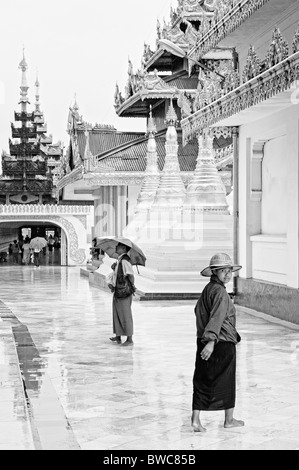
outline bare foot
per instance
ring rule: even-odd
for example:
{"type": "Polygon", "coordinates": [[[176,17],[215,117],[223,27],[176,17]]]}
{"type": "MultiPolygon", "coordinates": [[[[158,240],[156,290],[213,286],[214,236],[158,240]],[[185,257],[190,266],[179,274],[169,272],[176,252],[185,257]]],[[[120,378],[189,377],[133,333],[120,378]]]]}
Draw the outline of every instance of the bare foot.
{"type": "Polygon", "coordinates": [[[201,423],[191,423],[191,424],[193,428],[194,432],[205,432],[208,430],[202,426],[201,423]]]}
{"type": "Polygon", "coordinates": [[[226,428],[241,427],[245,425],[244,421],[240,420],[237,420],[233,418],[231,421],[228,421],[224,423],[224,428],[226,428]]]}
{"type": "Polygon", "coordinates": [[[133,341],[128,341],[126,340],[125,342],[120,345],[123,346],[132,346],[134,344],[133,341]]]}

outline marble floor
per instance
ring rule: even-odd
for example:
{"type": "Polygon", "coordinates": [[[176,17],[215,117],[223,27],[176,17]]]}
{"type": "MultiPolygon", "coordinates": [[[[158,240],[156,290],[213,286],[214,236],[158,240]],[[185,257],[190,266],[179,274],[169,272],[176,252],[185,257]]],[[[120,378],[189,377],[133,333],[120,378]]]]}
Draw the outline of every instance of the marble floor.
{"type": "Polygon", "coordinates": [[[223,412],[202,412],[202,420],[208,431],[204,434],[193,432],[190,425],[193,374],[196,346],[194,301],[133,302],[133,310],[135,331],[133,347],[124,348],[109,341],[111,334],[111,294],[90,285],[77,267],[41,266],[40,270],[31,266],[1,266],[0,317],[0,449],[73,450],[289,450],[299,449],[299,368],[299,327],[274,322],[247,309],[238,308],[237,325],[243,341],[237,346],[237,397],[235,417],[245,420],[245,428],[223,429],[223,412]]]}

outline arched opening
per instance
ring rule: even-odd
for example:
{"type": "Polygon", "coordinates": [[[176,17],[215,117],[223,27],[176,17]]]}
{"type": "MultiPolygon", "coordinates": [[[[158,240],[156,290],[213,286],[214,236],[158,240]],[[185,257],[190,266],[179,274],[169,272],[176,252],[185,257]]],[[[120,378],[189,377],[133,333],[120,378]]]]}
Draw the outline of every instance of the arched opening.
{"type": "MultiPolygon", "coordinates": [[[[16,259],[19,264],[27,264],[24,254],[23,244],[28,238],[31,239],[37,236],[45,238],[48,243],[42,251],[40,265],[49,265],[58,266],[67,265],[67,238],[64,230],[58,225],[52,222],[27,220],[25,221],[19,220],[17,221],[6,221],[0,222],[0,263],[4,266],[9,266],[16,263],[16,259]],[[13,255],[12,251],[15,239],[17,240],[19,251],[18,255],[13,255]]],[[[31,259],[28,264],[31,264],[31,259]]]]}

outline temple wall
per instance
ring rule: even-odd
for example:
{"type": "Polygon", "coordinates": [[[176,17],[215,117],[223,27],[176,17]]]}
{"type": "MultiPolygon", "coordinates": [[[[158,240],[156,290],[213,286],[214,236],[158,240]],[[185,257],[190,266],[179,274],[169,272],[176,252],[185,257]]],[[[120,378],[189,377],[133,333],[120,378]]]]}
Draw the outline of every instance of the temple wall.
{"type": "Polygon", "coordinates": [[[240,272],[239,292],[240,296],[238,301],[243,305],[267,312],[263,305],[271,305],[271,314],[286,319],[295,315],[295,309],[289,308],[286,299],[289,291],[295,307],[298,300],[299,276],[299,158],[299,105],[294,102],[293,106],[252,123],[240,126],[239,143],[239,212],[240,216],[239,231],[239,242],[240,264],[244,267],[240,272]],[[275,301],[272,300],[275,293],[275,301]]]}

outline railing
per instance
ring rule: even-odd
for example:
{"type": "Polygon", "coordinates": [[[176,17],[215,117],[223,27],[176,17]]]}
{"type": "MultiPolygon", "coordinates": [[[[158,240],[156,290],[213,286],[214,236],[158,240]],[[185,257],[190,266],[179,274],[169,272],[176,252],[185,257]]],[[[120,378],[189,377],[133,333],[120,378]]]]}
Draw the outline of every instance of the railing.
{"type": "Polygon", "coordinates": [[[287,90],[299,80],[299,52],[296,53],[240,86],[191,115],[181,121],[181,125],[183,134],[183,141],[185,145],[188,140],[199,134],[205,129],[250,107],[258,104],[278,94],[287,90]]]}
{"type": "Polygon", "coordinates": [[[32,205],[17,204],[15,205],[0,205],[0,215],[22,214],[55,214],[59,215],[63,214],[76,215],[85,214],[89,214],[91,210],[90,206],[70,205],[53,205],[49,204],[41,205],[40,204],[32,205]]]}

